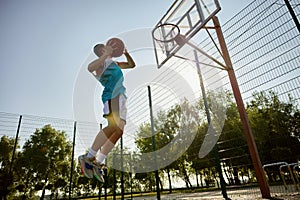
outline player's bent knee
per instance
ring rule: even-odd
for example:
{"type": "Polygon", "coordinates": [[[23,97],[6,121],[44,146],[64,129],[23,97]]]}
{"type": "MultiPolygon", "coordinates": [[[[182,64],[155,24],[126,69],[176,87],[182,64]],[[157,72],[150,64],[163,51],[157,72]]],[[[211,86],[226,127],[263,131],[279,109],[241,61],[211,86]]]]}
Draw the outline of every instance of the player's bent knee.
{"type": "Polygon", "coordinates": [[[103,127],[102,131],[106,136],[108,139],[115,131],[115,127],[109,126],[108,126],[104,128],[103,127]]]}
{"type": "Polygon", "coordinates": [[[113,144],[117,144],[115,143],[122,137],[123,133],[124,132],[120,129],[119,129],[115,131],[113,135],[112,133],[112,135],[109,139],[113,144]]]}
{"type": "Polygon", "coordinates": [[[116,135],[118,135],[120,138],[123,134],[123,130],[121,128],[117,127],[116,129],[116,133],[115,131],[116,135]]]}
{"type": "Polygon", "coordinates": [[[126,121],[121,119],[118,124],[118,128],[122,130],[123,132],[126,122],[126,121]]]}

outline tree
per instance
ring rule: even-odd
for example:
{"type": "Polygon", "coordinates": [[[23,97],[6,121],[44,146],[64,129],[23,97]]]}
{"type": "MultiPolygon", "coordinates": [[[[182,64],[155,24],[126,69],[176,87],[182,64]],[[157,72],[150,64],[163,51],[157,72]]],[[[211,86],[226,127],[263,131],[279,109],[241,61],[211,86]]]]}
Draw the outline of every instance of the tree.
{"type": "MultiPolygon", "coordinates": [[[[277,95],[273,92],[266,93],[262,92],[253,95],[254,99],[247,104],[246,110],[251,124],[252,130],[262,162],[263,163],[285,161],[289,163],[296,162],[300,159],[300,112],[294,100],[290,97],[288,101],[281,101],[277,95]]],[[[196,106],[186,104],[190,114],[183,114],[183,105],[175,105],[170,109],[161,113],[154,119],[155,125],[155,138],[158,143],[158,148],[162,148],[180,134],[188,135],[195,130],[197,133],[186,154],[162,170],[168,174],[175,171],[177,176],[186,179],[186,174],[183,169],[181,173],[179,169],[187,168],[187,172],[192,173],[196,172],[196,175],[205,176],[199,180],[205,179],[209,181],[213,178],[217,180],[215,164],[215,153],[211,152],[203,159],[199,159],[198,154],[200,148],[203,142],[208,129],[208,125],[204,101],[201,99],[196,106]],[[194,172],[188,169],[193,168],[194,172]]],[[[234,102],[232,94],[228,92],[207,92],[207,98],[212,119],[218,122],[222,125],[222,117],[223,108],[226,107],[226,116],[222,132],[216,147],[218,151],[220,160],[227,179],[230,184],[241,184],[241,178],[243,182],[250,181],[256,181],[253,168],[248,148],[236,103],[234,102]],[[248,180],[243,179],[248,175],[248,180]]],[[[138,132],[138,136],[136,143],[141,152],[152,152],[151,133],[151,129],[150,124],[142,124],[138,132]]],[[[169,183],[171,182],[169,177],[169,183]]]]}
{"type": "MultiPolygon", "coordinates": [[[[195,133],[197,130],[197,125],[198,115],[195,108],[185,99],[181,104],[176,104],[166,111],[160,111],[157,116],[154,120],[155,128],[155,134],[156,148],[159,149],[169,145],[168,152],[172,154],[173,157],[176,156],[177,160],[172,163],[168,166],[161,170],[161,172],[166,172],[168,176],[169,187],[170,191],[172,190],[171,175],[171,171],[176,172],[176,175],[184,180],[187,186],[187,187],[191,187],[191,183],[189,179],[190,167],[187,153],[183,151],[185,151],[188,147],[194,138],[195,133]],[[172,145],[175,143],[176,140],[176,145],[172,145]]],[[[153,151],[152,142],[152,136],[150,124],[147,123],[140,126],[137,135],[136,143],[138,148],[140,149],[141,153],[147,153],[153,151]]],[[[170,156],[169,154],[164,156],[170,156]]],[[[158,159],[164,159],[163,157],[158,159]]]]}
{"type": "MultiPolygon", "coordinates": [[[[189,157],[189,150],[195,140],[196,135],[197,137],[198,125],[200,120],[199,116],[198,111],[195,106],[191,105],[187,100],[184,100],[176,110],[172,110],[168,111],[168,116],[179,116],[177,117],[173,117],[173,124],[177,124],[179,128],[177,129],[178,133],[176,134],[181,135],[179,142],[179,144],[175,147],[181,148],[187,151],[182,154],[180,158],[175,161],[172,166],[172,169],[177,171],[177,175],[185,181],[187,188],[193,188],[189,177],[191,173],[194,173],[191,167],[191,158],[189,157]]],[[[193,155],[198,154],[199,149],[195,151],[190,151],[193,155]]],[[[179,151],[178,149],[174,151],[179,151]]],[[[167,118],[170,119],[170,117],[167,118]]]]}
{"type": "MultiPolygon", "coordinates": [[[[136,145],[140,152],[145,154],[149,156],[149,160],[153,161],[154,159],[152,155],[153,154],[146,154],[153,151],[152,138],[151,126],[150,123],[145,123],[141,125],[140,125],[138,130],[137,133],[137,137],[135,141],[136,145]]],[[[147,190],[152,191],[155,186],[155,178],[154,173],[139,173],[135,175],[135,179],[139,180],[141,184],[147,190]]],[[[154,139],[155,137],[155,141],[159,141],[159,139],[162,135],[155,134],[154,139]]],[[[157,123],[157,119],[154,119],[155,129],[156,131],[158,128],[157,123]]],[[[155,144],[158,150],[162,144],[163,143],[159,142],[155,144]]],[[[161,111],[158,115],[163,116],[161,111]]],[[[138,166],[142,168],[144,167],[142,166],[138,166]]]]}
{"type": "Polygon", "coordinates": [[[254,99],[248,104],[247,109],[255,138],[263,162],[268,163],[280,161],[293,162],[297,162],[300,158],[299,125],[299,111],[294,100],[290,96],[288,101],[286,102],[281,101],[276,93],[271,91],[268,93],[264,92],[256,93],[254,95],[254,99]]]}
{"type": "MultiPolygon", "coordinates": [[[[197,102],[198,118],[198,125],[197,134],[193,142],[188,151],[189,159],[192,163],[191,165],[197,174],[207,176],[203,178],[207,181],[212,181],[212,178],[217,178],[216,173],[216,167],[219,163],[218,156],[226,168],[227,169],[233,166],[237,166],[242,161],[246,159],[239,156],[245,154],[245,148],[246,143],[242,136],[243,136],[242,128],[236,104],[233,101],[232,94],[227,91],[207,91],[206,102],[202,98],[197,102]],[[219,141],[203,159],[198,158],[198,153],[203,144],[205,136],[212,133],[208,132],[209,128],[207,111],[209,111],[211,123],[215,130],[216,134],[220,133],[219,141]],[[235,151],[229,151],[234,147],[235,151]],[[234,137],[234,146],[232,140],[234,137]],[[239,159],[234,159],[235,157],[239,157],[239,159]]],[[[235,168],[232,170],[226,170],[223,168],[226,176],[230,183],[234,183],[233,175],[227,173],[233,171],[237,174],[237,169],[235,168]]],[[[201,184],[203,187],[202,181],[202,177],[200,177],[201,184]]],[[[234,182],[239,183],[238,178],[234,182]]]]}
{"type": "Polygon", "coordinates": [[[248,148],[247,145],[239,115],[236,104],[231,100],[227,107],[226,116],[227,116],[224,125],[222,134],[219,140],[219,150],[220,158],[223,162],[225,174],[230,184],[241,184],[238,176],[239,172],[242,168],[246,168],[247,171],[247,167],[251,161],[249,158],[248,148]]]}
{"type": "Polygon", "coordinates": [[[46,188],[52,191],[54,191],[51,186],[58,185],[63,187],[67,186],[61,182],[68,180],[70,163],[72,158],[71,159],[72,146],[70,141],[67,141],[67,137],[64,131],[58,131],[51,127],[51,125],[45,125],[42,129],[38,129],[31,135],[29,140],[26,141],[23,147],[23,151],[18,162],[23,163],[21,171],[19,175],[24,177],[19,179],[24,181],[24,185],[27,187],[24,193],[25,196],[34,194],[36,190],[42,190],[42,194],[41,198],[43,200],[46,188]]]}
{"type": "Polygon", "coordinates": [[[8,137],[4,135],[1,137],[0,146],[0,153],[1,151],[0,158],[0,199],[4,198],[5,200],[7,195],[11,192],[13,182],[13,178],[12,174],[9,174],[10,170],[12,154],[13,154],[13,149],[15,141],[15,139],[13,138],[8,138],[8,137]],[[9,191],[8,188],[11,188],[9,191]]]}

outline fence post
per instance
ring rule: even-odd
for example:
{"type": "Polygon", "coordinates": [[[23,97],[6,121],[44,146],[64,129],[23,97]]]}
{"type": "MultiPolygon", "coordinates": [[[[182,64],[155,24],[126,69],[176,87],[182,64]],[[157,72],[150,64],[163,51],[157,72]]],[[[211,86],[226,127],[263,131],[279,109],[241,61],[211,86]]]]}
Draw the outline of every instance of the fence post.
{"type": "Polygon", "coordinates": [[[75,120],[74,124],[73,135],[73,140],[72,155],[71,165],[70,176],[69,191],[69,199],[71,199],[72,191],[72,181],[74,166],[74,159],[75,147],[76,131],[76,126],[77,124],[75,120]]]}
{"type": "Polygon", "coordinates": [[[120,156],[121,162],[120,160],[121,164],[121,199],[123,200],[124,198],[125,189],[124,186],[124,168],[123,164],[124,166],[123,155],[123,136],[122,136],[120,141],[121,145],[120,150],[120,156]]]}
{"type": "MultiPolygon", "coordinates": [[[[203,79],[202,75],[198,58],[197,52],[198,51],[194,50],[194,55],[196,63],[197,71],[198,75],[203,98],[204,102],[205,110],[207,117],[208,125],[212,124],[211,119],[210,110],[209,112],[209,107],[205,90],[203,79]]],[[[217,144],[213,147],[213,151],[215,158],[216,169],[217,169],[219,175],[221,188],[222,194],[225,199],[228,199],[228,197],[226,189],[226,183],[222,173],[222,168],[220,164],[220,160],[218,151],[217,144]]],[[[214,133],[212,134],[215,134],[215,130],[214,133]]]]}
{"type": "Polygon", "coordinates": [[[115,159],[116,154],[114,152],[113,154],[113,200],[116,200],[116,192],[117,188],[116,179],[116,169],[114,168],[116,168],[115,164],[116,160],[115,161],[116,157],[115,159]]]}
{"type": "Polygon", "coordinates": [[[13,150],[12,155],[10,166],[9,172],[9,176],[11,174],[14,160],[15,153],[17,145],[19,135],[20,127],[22,119],[22,115],[20,115],[19,119],[18,126],[15,139],[13,150]]]}
{"type": "Polygon", "coordinates": [[[294,11],[290,3],[289,4],[289,0],[284,0],[285,3],[289,11],[291,16],[292,16],[293,21],[294,21],[299,32],[300,34],[300,24],[294,11]]]}
{"type": "Polygon", "coordinates": [[[162,199],[160,197],[159,178],[157,163],[156,152],[156,148],[155,137],[154,128],[153,115],[152,106],[151,89],[149,85],[148,87],[148,92],[149,102],[150,114],[151,124],[152,140],[153,152],[154,158],[155,168],[157,168],[155,171],[156,186],[157,194],[157,200],[158,200],[162,199]]]}
{"type": "MultiPolygon", "coordinates": [[[[12,170],[14,159],[16,149],[19,135],[20,127],[22,119],[22,115],[20,115],[17,129],[14,145],[13,149],[12,156],[9,169],[9,173],[8,173],[9,180],[4,182],[4,192],[3,196],[5,200],[6,200],[7,197],[6,197],[8,193],[8,187],[11,182],[9,181],[10,180],[13,181],[12,170]]],[[[0,197],[2,197],[1,194],[0,197]]]]}

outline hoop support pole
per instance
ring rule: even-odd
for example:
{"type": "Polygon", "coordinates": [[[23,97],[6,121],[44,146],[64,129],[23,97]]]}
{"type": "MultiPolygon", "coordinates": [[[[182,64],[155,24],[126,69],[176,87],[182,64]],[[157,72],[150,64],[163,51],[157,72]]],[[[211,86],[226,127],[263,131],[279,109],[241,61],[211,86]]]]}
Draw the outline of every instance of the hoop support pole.
{"type": "Polygon", "coordinates": [[[250,154],[255,171],[258,182],[260,187],[261,193],[263,198],[271,198],[269,186],[265,176],[257,148],[252,132],[250,124],[244,105],[243,101],[238,84],[233,67],[231,61],[230,56],[226,44],[221,28],[218,18],[215,15],[212,19],[215,26],[217,35],[225,63],[227,67],[228,74],[233,92],[237,105],[238,110],[244,131],[248,146],[250,154]]]}

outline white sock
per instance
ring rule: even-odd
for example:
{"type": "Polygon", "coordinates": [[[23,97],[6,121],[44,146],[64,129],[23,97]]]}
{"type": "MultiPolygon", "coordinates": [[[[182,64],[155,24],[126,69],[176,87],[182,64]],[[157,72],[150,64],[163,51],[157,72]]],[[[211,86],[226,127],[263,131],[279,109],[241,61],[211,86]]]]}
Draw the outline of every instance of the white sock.
{"type": "Polygon", "coordinates": [[[90,147],[87,155],[87,158],[92,158],[96,156],[97,152],[95,151],[91,148],[90,147]]]}
{"type": "Polygon", "coordinates": [[[100,152],[98,156],[97,157],[97,162],[102,163],[103,163],[106,158],[106,155],[105,155],[100,152]]]}

